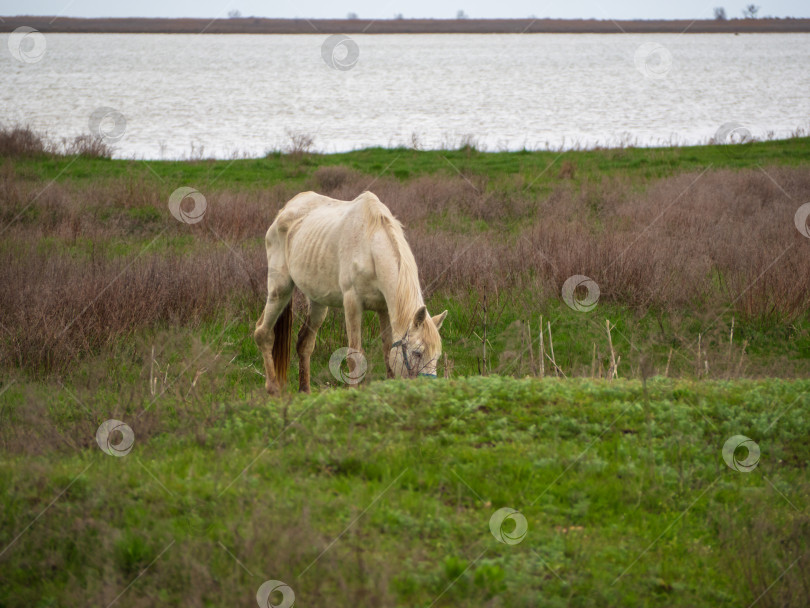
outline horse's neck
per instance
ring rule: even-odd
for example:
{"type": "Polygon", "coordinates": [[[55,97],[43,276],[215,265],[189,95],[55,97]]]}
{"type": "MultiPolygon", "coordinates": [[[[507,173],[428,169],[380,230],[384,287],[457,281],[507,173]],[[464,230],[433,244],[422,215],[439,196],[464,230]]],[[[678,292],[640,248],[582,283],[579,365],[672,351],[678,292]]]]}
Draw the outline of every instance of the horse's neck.
{"type": "MultiPolygon", "coordinates": [[[[389,317],[391,321],[392,330],[394,337],[398,339],[403,337],[409,329],[418,309],[424,304],[421,297],[417,303],[406,307],[401,307],[395,303],[393,309],[389,306],[389,317]]],[[[393,300],[396,302],[396,298],[393,300]]]]}
{"type": "Polygon", "coordinates": [[[394,339],[399,339],[406,333],[411,324],[418,309],[424,304],[417,276],[407,276],[403,278],[413,283],[409,286],[418,297],[406,299],[403,303],[397,295],[401,273],[397,256],[388,257],[389,264],[378,265],[378,275],[385,300],[387,304],[389,317],[392,328],[394,339]]]}

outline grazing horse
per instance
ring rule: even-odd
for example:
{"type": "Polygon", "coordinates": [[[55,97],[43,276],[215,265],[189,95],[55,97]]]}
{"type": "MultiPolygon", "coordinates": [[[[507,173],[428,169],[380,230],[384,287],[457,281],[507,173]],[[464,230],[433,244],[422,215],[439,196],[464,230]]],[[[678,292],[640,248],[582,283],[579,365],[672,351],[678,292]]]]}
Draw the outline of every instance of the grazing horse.
{"type": "Polygon", "coordinates": [[[276,394],[286,384],[290,358],[292,327],[292,296],[295,286],[308,298],[308,315],[298,334],[297,349],[299,360],[299,391],[310,391],[310,358],[315,346],[315,338],[329,307],[344,308],[349,345],[347,358],[351,374],[356,369],[361,352],[361,322],[364,309],[378,313],[388,377],[436,376],[437,361],[442,351],[439,331],[448,311],[434,317],[428,315],[421,292],[415,260],[399,222],[374,194],[366,191],[352,201],[341,201],[311,192],[304,192],[291,199],[279,212],[266,234],[265,241],[268,263],[268,291],[266,304],[253,335],[263,356],[268,394],[276,394]]]}

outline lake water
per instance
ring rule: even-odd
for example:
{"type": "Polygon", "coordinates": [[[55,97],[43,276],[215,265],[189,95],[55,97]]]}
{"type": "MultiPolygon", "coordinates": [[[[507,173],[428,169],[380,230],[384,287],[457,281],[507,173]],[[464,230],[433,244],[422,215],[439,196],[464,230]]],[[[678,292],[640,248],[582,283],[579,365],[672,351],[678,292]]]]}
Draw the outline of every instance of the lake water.
{"type": "Polygon", "coordinates": [[[427,148],[458,145],[468,137],[488,150],[605,145],[632,142],[641,145],[704,143],[725,123],[741,125],[755,137],[784,136],[810,124],[810,34],[705,35],[563,35],[355,35],[339,43],[323,35],[288,35],[34,34],[23,38],[0,35],[0,121],[6,124],[26,123],[55,137],[68,137],[99,128],[115,142],[116,156],[152,159],[194,157],[202,148],[205,156],[257,155],[289,146],[291,133],[314,137],[314,149],[327,152],[374,146],[420,145],[427,148]]]}

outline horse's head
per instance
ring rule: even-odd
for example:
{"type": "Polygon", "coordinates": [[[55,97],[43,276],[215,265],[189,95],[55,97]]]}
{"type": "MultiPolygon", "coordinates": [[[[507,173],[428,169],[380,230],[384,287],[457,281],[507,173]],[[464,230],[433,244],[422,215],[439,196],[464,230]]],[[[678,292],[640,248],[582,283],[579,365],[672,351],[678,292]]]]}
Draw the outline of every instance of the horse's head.
{"type": "Polygon", "coordinates": [[[436,377],[437,364],[442,350],[441,340],[439,330],[447,314],[447,310],[440,314],[433,317],[429,316],[425,306],[421,306],[417,311],[406,332],[395,341],[389,354],[389,364],[395,375],[405,378],[413,378],[419,376],[436,377]]]}

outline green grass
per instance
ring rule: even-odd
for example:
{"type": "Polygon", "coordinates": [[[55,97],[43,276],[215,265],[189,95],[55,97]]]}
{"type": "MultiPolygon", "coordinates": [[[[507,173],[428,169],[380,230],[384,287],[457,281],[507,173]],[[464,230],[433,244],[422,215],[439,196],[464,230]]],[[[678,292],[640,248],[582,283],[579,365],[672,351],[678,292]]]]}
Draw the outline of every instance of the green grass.
{"type": "MultiPolygon", "coordinates": [[[[319,335],[312,364],[314,395],[269,399],[262,391],[261,360],[251,334],[262,303],[249,298],[194,325],[143,328],[96,349],[57,375],[10,367],[0,386],[0,607],[115,605],[255,606],[255,593],[265,579],[282,580],[293,588],[299,606],[741,606],[757,600],[757,606],[807,606],[808,550],[810,383],[806,380],[671,380],[660,376],[698,378],[697,335],[711,365],[710,378],[755,374],[805,377],[810,353],[810,319],[805,315],[790,323],[701,309],[641,312],[607,300],[591,313],[575,313],[554,297],[514,290],[489,294],[485,312],[481,294],[430,293],[431,313],[450,309],[442,333],[452,379],[379,382],[384,376],[375,315],[365,314],[363,343],[371,368],[360,390],[345,390],[327,369],[330,353],[346,344],[342,312],[331,311],[319,335]],[[609,364],[605,319],[611,320],[621,381],[557,379],[547,359],[545,380],[536,377],[541,314],[547,349],[551,322],[556,361],[567,375],[586,375],[609,364]],[[124,420],[135,432],[134,449],[122,459],[103,454],[94,441],[98,425],[109,418],[124,420]],[[760,444],[762,460],[752,473],[728,469],[720,453],[726,439],[743,434],[760,444]],[[516,545],[499,544],[488,529],[491,516],[503,506],[519,510],[529,523],[526,538],[516,545]],[[488,377],[482,377],[485,325],[488,377]]],[[[540,194],[553,189],[566,162],[575,186],[610,178],[644,186],[648,180],[706,169],[808,164],[810,137],[734,148],[714,147],[499,153],[370,149],[335,155],[280,156],[238,161],[148,162],[76,158],[4,159],[17,175],[43,186],[51,179],[79,188],[125,179],[134,193],[144,181],[170,191],[181,185],[252,190],[310,187],[317,168],[333,164],[404,181],[427,175],[486,176],[489,188],[507,193],[528,187],[540,194]]],[[[152,205],[97,209],[126,227],[122,236],[98,241],[48,235],[36,241],[39,252],[85,260],[134,256],[152,239],[161,222],[152,205]]],[[[178,232],[159,237],[149,250],[167,255],[197,253],[222,246],[178,232]]],[[[486,222],[459,215],[451,229],[466,233],[489,230],[486,222]]],[[[428,225],[447,231],[446,218],[434,216],[428,225]]],[[[297,385],[297,361],[294,355],[289,390],[297,385]]],[[[0,249],[22,247],[10,239],[0,249]]]]}
{"type": "Polygon", "coordinates": [[[304,185],[318,167],[343,165],[373,176],[393,176],[401,181],[425,175],[483,175],[497,183],[498,179],[521,174],[536,192],[548,188],[555,182],[559,166],[566,161],[573,163],[575,180],[600,180],[604,177],[620,176],[632,181],[659,178],[690,171],[701,171],[707,167],[741,169],[774,164],[792,166],[806,164],[810,151],[810,137],[774,141],[758,142],[742,146],[708,146],[645,148],[556,152],[551,151],[481,152],[474,149],[424,151],[402,148],[397,149],[375,148],[327,155],[315,154],[299,156],[276,153],[257,159],[182,161],[144,161],[56,157],[40,159],[14,159],[15,170],[31,179],[84,182],[124,178],[203,187],[259,189],[279,183],[304,185]]]}
{"type": "MultiPolygon", "coordinates": [[[[300,605],[502,606],[736,606],[749,604],[807,544],[807,535],[795,537],[792,526],[803,520],[810,495],[805,465],[809,457],[808,381],[674,382],[658,378],[647,382],[562,381],[475,377],[449,381],[377,382],[358,390],[331,390],[281,401],[267,400],[251,388],[236,391],[226,381],[183,400],[169,390],[144,416],[146,399],[123,402],[118,388],[102,393],[76,391],[75,398],[57,387],[12,385],[2,397],[3,437],[30,432],[41,444],[28,446],[27,455],[6,453],[0,463],[0,493],[3,497],[0,551],[23,532],[2,556],[0,603],[5,606],[106,605],[122,592],[121,604],[250,605],[261,582],[273,578],[291,585],[300,605]],[[106,456],[94,443],[95,426],[110,416],[125,420],[135,432],[134,450],[122,459],[106,456]],[[761,462],[751,474],[730,470],[720,454],[725,440],[738,433],[752,438],[761,448],[761,462]],[[489,530],[490,516],[503,506],[519,510],[529,523],[524,541],[513,545],[498,543],[489,530]],[[32,431],[24,410],[40,398],[48,398],[47,412],[32,431]],[[51,423],[63,437],[45,440],[51,423]],[[758,576],[740,580],[749,565],[758,576]]],[[[784,595],[803,570],[796,569],[774,585],[760,605],[790,605],[784,595]]]]}

